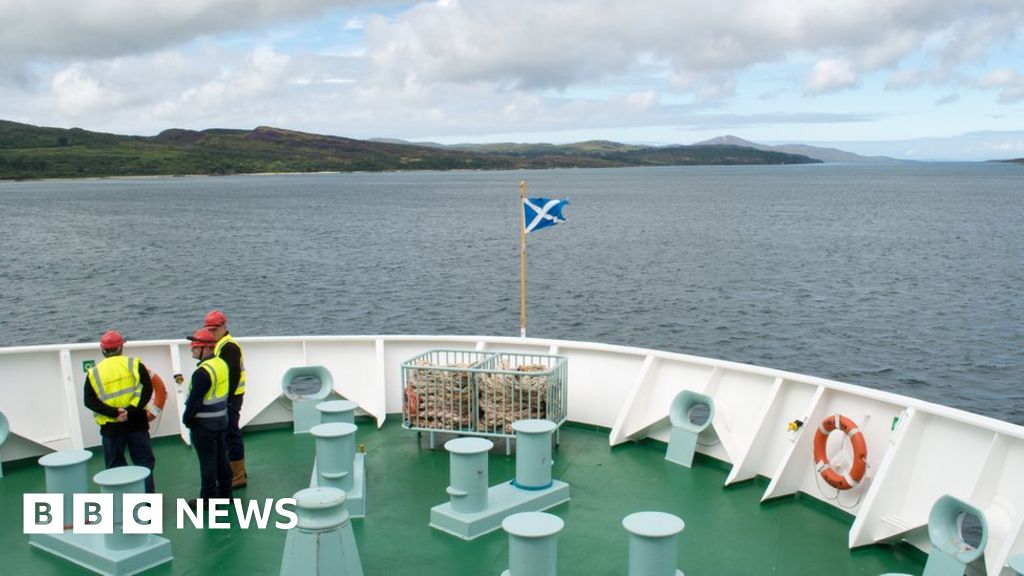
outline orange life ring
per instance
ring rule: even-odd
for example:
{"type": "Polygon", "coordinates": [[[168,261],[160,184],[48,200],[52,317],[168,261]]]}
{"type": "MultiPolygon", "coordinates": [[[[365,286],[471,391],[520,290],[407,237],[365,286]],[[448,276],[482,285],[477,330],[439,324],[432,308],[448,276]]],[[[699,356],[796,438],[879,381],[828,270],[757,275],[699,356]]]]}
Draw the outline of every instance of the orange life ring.
{"type": "Polygon", "coordinates": [[[158,374],[150,371],[149,375],[151,380],[153,391],[151,400],[147,408],[148,413],[147,415],[149,423],[156,420],[161,414],[166,402],[167,396],[166,386],[158,374]]]}
{"type": "Polygon", "coordinates": [[[847,490],[859,485],[865,474],[867,467],[867,447],[864,435],[856,424],[849,418],[837,413],[824,419],[816,432],[814,440],[814,455],[815,469],[829,485],[839,490],[847,490]],[[828,435],[837,428],[848,436],[853,449],[853,462],[848,472],[841,473],[831,466],[826,450],[828,435]]]}

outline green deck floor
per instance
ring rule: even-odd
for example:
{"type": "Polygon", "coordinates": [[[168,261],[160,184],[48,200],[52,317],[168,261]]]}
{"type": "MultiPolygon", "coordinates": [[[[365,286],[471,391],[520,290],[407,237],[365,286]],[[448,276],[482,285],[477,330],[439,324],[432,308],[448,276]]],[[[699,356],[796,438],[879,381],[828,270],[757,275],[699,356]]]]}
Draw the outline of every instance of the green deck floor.
{"type": "MultiPolygon", "coordinates": [[[[678,541],[679,566],[687,576],[831,575],[875,575],[890,571],[922,573],[924,556],[904,545],[878,545],[850,551],[846,547],[851,518],[804,495],[759,503],[767,483],[761,478],[723,489],[727,466],[699,455],[692,470],[665,462],[663,443],[648,441],[608,448],[606,431],[571,425],[563,428],[554,456],[554,477],[570,484],[572,501],[549,510],[566,521],[558,540],[558,565],[561,576],[626,576],[629,540],[620,520],[634,511],[655,510],[679,515],[687,524],[678,541]]],[[[370,422],[360,422],[357,440],[367,448],[367,517],[352,522],[366,576],[496,576],[507,568],[507,535],[500,530],[468,543],[428,527],[429,508],[447,500],[449,460],[439,436],[436,450],[429,449],[427,437],[403,429],[396,418],[379,430],[370,422]]],[[[174,561],[146,572],[150,575],[185,575],[278,574],[286,534],[279,530],[175,530],[172,499],[196,496],[199,472],[194,453],[175,438],[155,440],[157,491],[165,495],[165,536],[172,541],[174,561]]],[[[287,497],[308,485],[315,449],[310,435],[293,435],[290,428],[245,432],[250,487],[236,492],[236,497],[255,499],[287,497]]],[[[81,568],[29,546],[21,527],[23,493],[45,491],[44,473],[36,464],[7,466],[0,481],[0,574],[40,576],[82,574],[81,568]]],[[[515,477],[514,456],[506,456],[500,439],[490,457],[490,485],[515,477]]],[[[103,469],[99,450],[90,462],[90,475],[103,469]]]]}

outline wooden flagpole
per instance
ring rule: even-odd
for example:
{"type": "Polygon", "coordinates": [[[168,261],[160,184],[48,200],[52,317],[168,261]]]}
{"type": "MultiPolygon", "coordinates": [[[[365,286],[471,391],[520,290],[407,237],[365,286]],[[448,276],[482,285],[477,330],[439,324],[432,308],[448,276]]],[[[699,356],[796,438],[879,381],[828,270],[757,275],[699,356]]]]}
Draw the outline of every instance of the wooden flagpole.
{"type": "Polygon", "coordinates": [[[520,318],[520,334],[521,338],[525,338],[526,334],[526,240],[525,204],[526,180],[520,182],[519,192],[520,196],[519,210],[521,217],[520,236],[521,270],[521,295],[520,318]]]}

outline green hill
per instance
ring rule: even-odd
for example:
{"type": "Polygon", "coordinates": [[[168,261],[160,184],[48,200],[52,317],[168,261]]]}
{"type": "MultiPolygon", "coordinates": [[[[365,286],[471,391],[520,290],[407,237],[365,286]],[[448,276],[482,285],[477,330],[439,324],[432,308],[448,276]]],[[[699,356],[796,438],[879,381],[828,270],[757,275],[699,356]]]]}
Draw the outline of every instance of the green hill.
{"type": "Polygon", "coordinates": [[[595,141],[566,145],[534,144],[509,144],[449,147],[426,146],[392,141],[368,141],[264,127],[248,130],[210,129],[201,131],[169,129],[151,137],[117,135],[83,130],[40,127],[0,120],[0,179],[19,179],[201,174],[214,175],[275,172],[434,170],[472,169],[477,170],[576,167],[606,167],[711,164],[781,164],[818,162],[804,156],[729,146],[687,146],[656,148],[595,141]]]}

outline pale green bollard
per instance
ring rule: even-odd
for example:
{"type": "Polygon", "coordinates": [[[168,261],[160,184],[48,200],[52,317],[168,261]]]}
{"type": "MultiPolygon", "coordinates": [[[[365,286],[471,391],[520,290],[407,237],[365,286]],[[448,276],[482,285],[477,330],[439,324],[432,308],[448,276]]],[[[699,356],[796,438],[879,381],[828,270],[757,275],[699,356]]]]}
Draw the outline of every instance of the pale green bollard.
{"type": "Polygon", "coordinates": [[[66,529],[71,527],[73,520],[73,493],[89,493],[87,462],[92,456],[92,452],[85,450],[66,450],[51,453],[41,457],[38,462],[45,469],[46,492],[51,493],[62,493],[64,497],[64,513],[63,524],[66,529]]]}
{"type": "Polygon", "coordinates": [[[551,480],[550,451],[551,432],[554,428],[553,423],[544,421],[522,421],[512,424],[517,427],[517,472],[522,461],[534,464],[525,474],[517,474],[517,480],[525,479],[526,485],[522,486],[515,481],[503,481],[488,488],[488,453],[494,446],[490,440],[471,437],[452,440],[444,445],[450,454],[450,484],[447,490],[451,500],[431,508],[430,526],[466,540],[470,540],[500,528],[504,519],[514,513],[545,510],[570,500],[569,485],[561,481],[551,480]],[[531,435],[531,426],[544,431],[531,435]],[[523,428],[527,429],[527,441],[523,442],[523,428]]]}
{"type": "Polygon", "coordinates": [[[676,516],[661,512],[646,511],[631,514],[625,517],[622,524],[629,533],[629,576],[684,576],[677,568],[677,535],[684,529],[684,522],[676,516]]]}
{"type": "Polygon", "coordinates": [[[354,412],[358,407],[358,403],[348,400],[333,400],[319,403],[315,406],[320,413],[321,423],[344,423],[355,424],[355,419],[354,412]]]}
{"type": "Polygon", "coordinates": [[[319,485],[337,488],[346,491],[351,491],[354,487],[355,434],[358,428],[353,424],[347,423],[330,423],[313,426],[309,431],[316,439],[316,462],[319,485]]]}
{"type": "Polygon", "coordinates": [[[132,550],[143,546],[149,541],[149,534],[124,534],[123,529],[123,511],[122,498],[125,493],[145,494],[145,480],[151,472],[147,468],[138,466],[123,466],[108,469],[97,473],[92,480],[100,486],[101,493],[113,495],[114,508],[113,515],[113,532],[105,535],[104,541],[108,550],[132,550]]]}
{"type": "Polygon", "coordinates": [[[557,535],[564,526],[563,520],[557,516],[541,512],[525,512],[507,516],[502,523],[502,527],[509,535],[509,569],[503,572],[501,576],[557,576],[557,535]]]}
{"type": "Polygon", "coordinates": [[[296,527],[290,529],[287,534],[280,572],[281,576],[318,576],[324,574],[336,576],[364,576],[348,512],[344,506],[346,496],[342,490],[328,487],[302,489],[294,495],[298,520],[296,527]]]}
{"type": "MultiPolygon", "coordinates": [[[[100,574],[132,575],[172,560],[171,544],[169,540],[153,534],[124,534],[123,529],[123,496],[127,493],[145,494],[145,480],[151,473],[146,467],[127,466],[108,469],[96,474],[94,478],[104,494],[110,494],[114,505],[113,510],[103,510],[102,514],[112,514],[113,533],[101,534],[74,532],[31,534],[29,540],[30,545],[100,574]]],[[[72,487],[85,473],[85,463],[92,454],[86,451],[71,451],[46,455],[47,462],[40,461],[46,467],[48,491],[51,486],[51,475],[57,475],[57,481],[70,491],[65,493],[65,499],[72,493],[87,493],[87,487],[72,487]],[[77,466],[81,471],[71,473],[77,466]]],[[[68,522],[73,518],[73,510],[69,507],[66,511],[68,522]]]]}
{"type": "Polygon", "coordinates": [[[549,420],[537,419],[528,419],[514,422],[512,427],[516,434],[516,477],[513,485],[519,488],[529,490],[537,490],[547,488],[552,485],[552,466],[551,449],[552,435],[558,426],[549,420]]]}
{"type": "Polygon", "coordinates": [[[487,508],[489,487],[488,453],[493,447],[493,442],[482,438],[467,437],[454,439],[445,443],[445,449],[450,453],[450,482],[446,490],[450,497],[451,511],[461,514],[471,514],[483,511],[487,508]]]}

